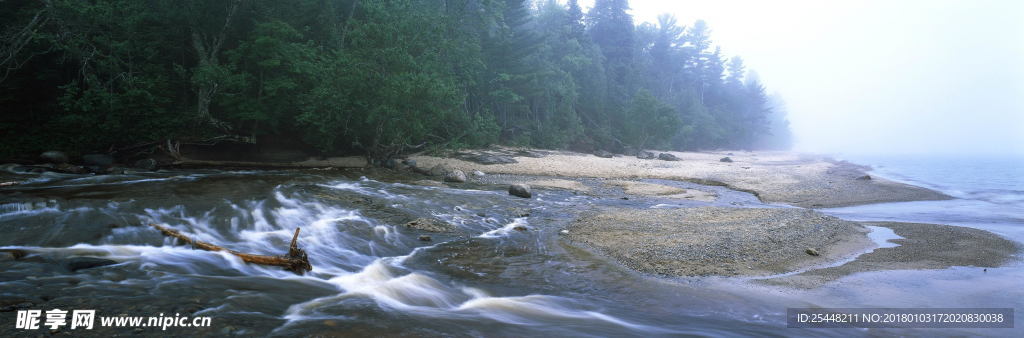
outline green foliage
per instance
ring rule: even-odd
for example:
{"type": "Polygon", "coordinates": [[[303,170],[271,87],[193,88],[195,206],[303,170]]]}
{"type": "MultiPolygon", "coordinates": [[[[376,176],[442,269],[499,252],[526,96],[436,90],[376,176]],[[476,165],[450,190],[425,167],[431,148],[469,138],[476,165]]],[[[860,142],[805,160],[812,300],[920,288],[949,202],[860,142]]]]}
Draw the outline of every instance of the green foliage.
{"type": "Polygon", "coordinates": [[[304,0],[284,2],[264,0],[53,1],[17,2],[2,9],[4,52],[14,56],[3,66],[11,71],[0,80],[0,103],[8,108],[0,120],[0,156],[15,156],[54,148],[75,153],[100,151],[159,139],[201,137],[212,133],[296,138],[325,154],[359,152],[379,161],[413,149],[478,147],[496,143],[552,148],[674,147],[681,149],[756,146],[769,134],[768,125],[784,129],[785,121],[773,116],[760,81],[748,75],[740,57],[725,58],[710,37],[711,30],[701,20],[686,28],[666,14],[653,24],[634,25],[627,0],[598,0],[588,14],[576,2],[512,0],[304,0]]]}

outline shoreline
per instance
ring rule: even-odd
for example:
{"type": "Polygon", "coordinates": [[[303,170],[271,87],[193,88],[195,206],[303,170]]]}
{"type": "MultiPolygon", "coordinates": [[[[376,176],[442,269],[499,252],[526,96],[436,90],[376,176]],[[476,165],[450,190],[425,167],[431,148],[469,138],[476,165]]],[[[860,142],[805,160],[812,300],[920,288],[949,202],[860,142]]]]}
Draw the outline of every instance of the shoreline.
{"type": "Polygon", "coordinates": [[[765,203],[780,203],[807,208],[829,208],[890,202],[952,199],[949,195],[925,188],[874,177],[867,174],[868,167],[817,155],[800,154],[789,152],[665,152],[678,157],[680,161],[647,160],[619,155],[611,158],[604,158],[593,155],[564,151],[552,152],[539,157],[527,156],[515,157],[516,163],[481,164],[462,159],[419,155],[409,157],[425,168],[441,165],[467,172],[478,170],[488,173],[565,178],[641,179],[660,179],[726,187],[734,190],[752,193],[765,203]],[[733,162],[721,162],[722,157],[729,157],[733,162]]]}

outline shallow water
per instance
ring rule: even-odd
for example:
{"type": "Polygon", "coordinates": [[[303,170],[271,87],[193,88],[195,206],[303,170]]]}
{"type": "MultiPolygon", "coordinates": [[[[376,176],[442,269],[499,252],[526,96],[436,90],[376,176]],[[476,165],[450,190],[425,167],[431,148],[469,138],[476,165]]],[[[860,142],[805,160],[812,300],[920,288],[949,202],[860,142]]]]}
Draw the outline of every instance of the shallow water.
{"type": "MultiPolygon", "coordinates": [[[[167,171],[96,177],[3,173],[2,181],[15,179],[29,183],[0,189],[0,247],[28,249],[35,254],[19,260],[0,260],[2,297],[27,299],[36,308],[96,309],[99,315],[176,313],[213,317],[213,328],[134,331],[110,328],[96,334],[255,335],[360,335],[645,336],[678,335],[730,336],[745,335],[830,336],[893,334],[932,334],[936,331],[785,329],[786,307],[1011,306],[1023,309],[1019,281],[1024,279],[1020,264],[980,273],[975,268],[857,274],[811,291],[762,286],[739,279],[703,278],[664,280],[635,274],[589,252],[567,245],[558,234],[577,214],[605,207],[663,208],[706,205],[765,207],[750,194],[689,183],[656,181],[717,192],[719,199],[712,203],[644,198],[619,199],[620,193],[593,197],[560,190],[535,189],[534,199],[511,198],[501,187],[467,184],[446,188],[411,185],[406,178],[376,173],[326,171],[167,171]],[[308,252],[314,270],[302,277],[280,269],[246,264],[228,254],[201,251],[178,245],[144,224],[162,223],[194,238],[252,254],[284,254],[295,227],[302,227],[299,245],[308,252]],[[421,233],[401,225],[416,217],[436,217],[458,226],[452,234],[430,234],[432,242],[419,241],[421,233]],[[74,256],[101,257],[119,262],[115,265],[70,272],[62,263],[74,256]]],[[[899,210],[926,208],[888,204],[827,211],[851,219],[903,219],[899,210]]],[[[1020,234],[1010,213],[990,224],[990,229],[1005,228],[1001,234],[1020,234]]],[[[1009,335],[1007,330],[942,330],[939,334],[1009,335]]],[[[10,324],[3,324],[0,332],[18,334],[10,324]]],[[[13,323],[14,312],[4,312],[5,322],[13,323]]],[[[942,214],[920,211],[940,219],[942,214]]]]}

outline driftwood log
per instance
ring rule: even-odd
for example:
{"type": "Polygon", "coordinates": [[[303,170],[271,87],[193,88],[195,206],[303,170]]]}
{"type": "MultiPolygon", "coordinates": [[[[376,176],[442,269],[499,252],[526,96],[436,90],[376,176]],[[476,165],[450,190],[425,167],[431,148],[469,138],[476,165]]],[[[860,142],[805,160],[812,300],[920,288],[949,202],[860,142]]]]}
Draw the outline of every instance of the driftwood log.
{"type": "Polygon", "coordinates": [[[287,254],[279,256],[248,254],[228,249],[212,244],[192,239],[175,230],[155,224],[149,224],[167,236],[172,237],[180,240],[199,249],[209,251],[224,251],[233,255],[240,257],[244,262],[263,265],[284,267],[286,270],[291,271],[299,275],[312,270],[306,252],[298,247],[297,240],[301,227],[296,229],[287,254]]]}

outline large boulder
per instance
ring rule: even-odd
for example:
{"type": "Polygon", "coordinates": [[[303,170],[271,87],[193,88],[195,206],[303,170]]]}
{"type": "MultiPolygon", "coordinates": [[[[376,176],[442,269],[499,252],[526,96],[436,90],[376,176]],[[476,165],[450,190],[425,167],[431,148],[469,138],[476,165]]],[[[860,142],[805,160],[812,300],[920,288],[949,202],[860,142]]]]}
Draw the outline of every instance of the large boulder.
{"type": "Polygon", "coordinates": [[[147,159],[142,159],[135,161],[133,167],[139,169],[145,170],[152,171],[156,169],[158,164],[157,161],[151,158],[145,158],[147,159]]]}
{"type": "Polygon", "coordinates": [[[531,198],[532,196],[531,190],[529,185],[523,184],[513,184],[509,187],[508,192],[509,194],[514,196],[526,198],[531,198]]]}
{"type": "Polygon", "coordinates": [[[65,153],[58,151],[47,151],[39,155],[41,161],[48,163],[59,164],[68,163],[68,157],[65,153]]]}
{"type": "Polygon", "coordinates": [[[644,159],[646,160],[653,159],[657,156],[652,152],[646,151],[639,151],[635,156],[639,159],[644,159]]]}
{"type": "Polygon", "coordinates": [[[666,161],[680,161],[680,159],[674,155],[673,154],[665,153],[661,153],[658,155],[658,159],[666,161]]]}
{"type": "Polygon", "coordinates": [[[449,182],[454,182],[461,183],[466,182],[467,178],[465,173],[460,170],[452,170],[445,174],[444,181],[449,182]]]}
{"type": "Polygon", "coordinates": [[[614,155],[611,153],[607,151],[603,150],[598,150],[594,152],[594,154],[595,156],[603,158],[612,158],[614,155]]]}
{"type": "Polygon", "coordinates": [[[104,154],[89,154],[82,157],[83,164],[87,167],[107,168],[111,166],[114,162],[114,158],[112,156],[104,154]]]}

